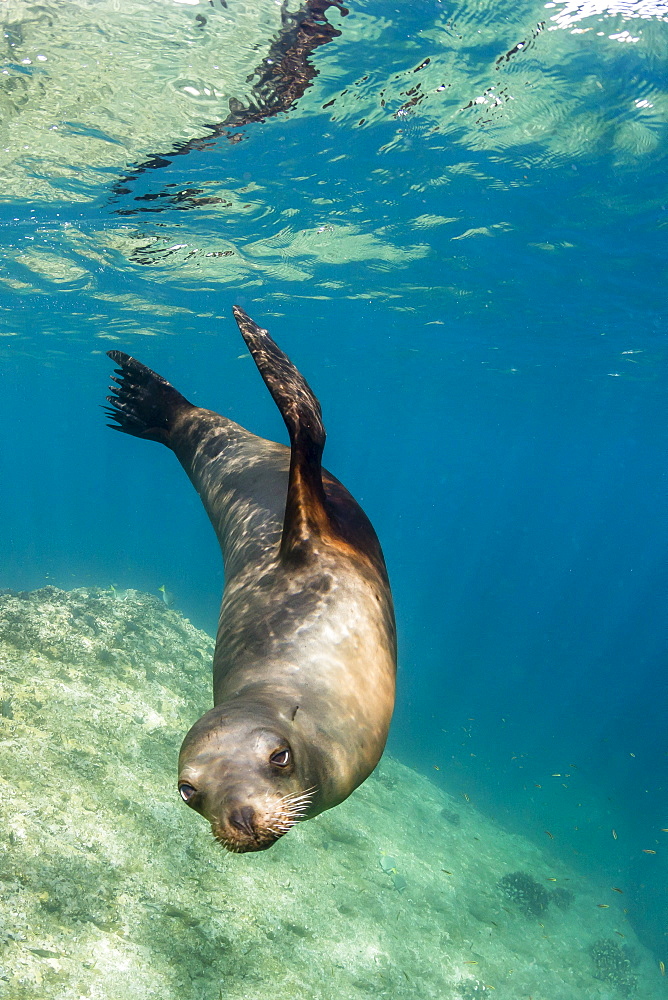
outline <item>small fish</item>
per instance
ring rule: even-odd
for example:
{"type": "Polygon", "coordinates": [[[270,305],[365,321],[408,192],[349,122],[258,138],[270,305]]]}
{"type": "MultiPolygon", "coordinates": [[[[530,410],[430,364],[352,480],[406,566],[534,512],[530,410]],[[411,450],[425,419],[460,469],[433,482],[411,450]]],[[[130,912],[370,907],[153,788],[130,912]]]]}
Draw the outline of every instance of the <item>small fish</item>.
{"type": "Polygon", "coordinates": [[[615,930],[615,933],[619,936],[623,938],[625,937],[625,935],[617,930],[615,930]]]}
{"type": "Polygon", "coordinates": [[[449,875],[450,875],[454,874],[450,871],[445,869],[441,869],[441,871],[449,875]]]}
{"type": "Polygon", "coordinates": [[[535,783],[534,786],[535,787],[539,789],[542,788],[542,785],[537,783],[535,783]]]}
{"type": "Polygon", "coordinates": [[[546,830],[547,831],[544,831],[548,836],[550,839],[554,839],[554,837],[552,833],[550,831],[546,830]]]}
{"type": "Polygon", "coordinates": [[[433,769],[440,771],[440,766],[437,765],[433,765],[433,769]]]}
{"type": "Polygon", "coordinates": [[[405,878],[399,873],[395,871],[391,876],[393,884],[396,890],[400,892],[404,890],[407,886],[407,882],[405,878]]]}
{"type": "Polygon", "coordinates": [[[478,963],[477,961],[465,961],[464,964],[475,965],[479,964],[478,963]]]}
{"type": "Polygon", "coordinates": [[[163,601],[166,606],[172,606],[174,602],[174,597],[172,593],[167,590],[164,584],[157,589],[161,592],[163,601]]]}
{"type": "Polygon", "coordinates": [[[393,858],[389,856],[383,855],[380,859],[379,863],[381,868],[388,874],[397,873],[397,861],[393,858]]]}
{"type": "Polygon", "coordinates": [[[609,905],[607,904],[597,904],[598,908],[609,908],[609,905]]]}
{"type": "Polygon", "coordinates": [[[623,890],[620,888],[615,887],[611,887],[612,889],[612,891],[614,891],[618,893],[623,894],[623,890]]]}
{"type": "Polygon", "coordinates": [[[656,854],[656,851],[651,849],[643,849],[643,853],[654,855],[656,854]]]}
{"type": "Polygon", "coordinates": [[[464,792],[463,795],[463,796],[467,802],[470,802],[470,798],[468,794],[464,792]]]}
{"type": "Polygon", "coordinates": [[[547,880],[553,882],[557,882],[557,878],[553,877],[548,877],[547,880]]]}
{"type": "Polygon", "coordinates": [[[612,835],[615,840],[617,839],[617,833],[615,829],[612,829],[612,835]]]}
{"type": "Polygon", "coordinates": [[[668,828],[661,828],[661,832],[665,832],[668,833],[668,828]]]}
{"type": "Polygon", "coordinates": [[[561,773],[555,773],[550,776],[558,777],[562,776],[561,773]]]}
{"type": "Polygon", "coordinates": [[[634,753],[630,752],[630,756],[635,758],[636,755],[634,753]]]}
{"type": "Polygon", "coordinates": [[[665,976],[665,965],[663,961],[659,961],[659,968],[662,976],[665,976]]]}

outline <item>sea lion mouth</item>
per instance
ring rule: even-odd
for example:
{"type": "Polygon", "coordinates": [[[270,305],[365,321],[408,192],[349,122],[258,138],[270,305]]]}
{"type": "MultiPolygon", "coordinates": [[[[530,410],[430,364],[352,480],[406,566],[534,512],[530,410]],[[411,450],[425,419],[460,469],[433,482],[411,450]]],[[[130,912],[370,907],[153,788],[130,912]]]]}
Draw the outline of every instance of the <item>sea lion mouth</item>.
{"type": "Polygon", "coordinates": [[[269,848],[279,839],[282,834],[270,834],[260,837],[236,836],[232,837],[226,830],[218,829],[212,824],[212,833],[217,842],[225,849],[230,852],[239,854],[244,853],[260,852],[269,848]]]}
{"type": "Polygon", "coordinates": [[[227,850],[233,853],[259,852],[268,849],[302,819],[306,816],[316,789],[315,787],[302,792],[289,793],[281,797],[266,796],[261,802],[251,801],[245,805],[226,809],[222,817],[212,817],[210,821],[214,838],[227,850]]]}

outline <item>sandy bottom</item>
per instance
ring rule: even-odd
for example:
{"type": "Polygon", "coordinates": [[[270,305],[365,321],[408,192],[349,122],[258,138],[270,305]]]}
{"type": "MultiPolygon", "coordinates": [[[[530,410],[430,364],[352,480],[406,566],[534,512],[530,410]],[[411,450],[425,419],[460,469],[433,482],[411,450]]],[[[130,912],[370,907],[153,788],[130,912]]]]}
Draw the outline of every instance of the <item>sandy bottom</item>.
{"type": "Polygon", "coordinates": [[[181,804],[175,789],[176,760],[183,733],[209,705],[211,639],[150,595],[85,589],[68,592],[47,588],[33,593],[0,593],[0,771],[2,778],[0,841],[0,997],[9,1000],[205,1000],[363,1000],[374,995],[409,1000],[472,1000],[484,994],[503,1000],[652,1000],[667,996],[666,980],[627,922],[621,899],[609,899],[527,840],[503,831],[466,801],[449,796],[418,773],[389,758],[345,804],[295,829],[267,853],[231,856],[214,844],[206,823],[181,804]]]}

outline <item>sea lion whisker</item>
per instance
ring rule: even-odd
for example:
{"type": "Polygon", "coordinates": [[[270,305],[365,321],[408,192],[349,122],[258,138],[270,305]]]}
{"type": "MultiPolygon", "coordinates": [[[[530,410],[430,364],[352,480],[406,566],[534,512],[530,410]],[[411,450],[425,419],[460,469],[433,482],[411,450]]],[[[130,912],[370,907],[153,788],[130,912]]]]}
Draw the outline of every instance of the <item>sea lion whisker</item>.
{"type": "Polygon", "coordinates": [[[281,803],[281,808],[282,808],[290,812],[299,809],[308,808],[311,802],[311,797],[303,799],[294,800],[287,802],[281,803]]]}
{"type": "Polygon", "coordinates": [[[272,820],[271,825],[277,828],[286,828],[288,829],[295,825],[295,823],[299,820],[288,817],[281,816],[272,820]]]}
{"type": "Polygon", "coordinates": [[[299,819],[305,816],[308,810],[305,808],[301,809],[290,810],[286,814],[289,819],[299,819]]]}
{"type": "Polygon", "coordinates": [[[303,819],[307,817],[307,810],[301,811],[296,811],[285,814],[287,821],[293,823],[298,822],[303,819]]]}
{"type": "Polygon", "coordinates": [[[309,804],[318,788],[314,786],[302,792],[296,792],[288,793],[280,799],[280,802],[289,807],[303,803],[305,804],[309,804]]]}
{"type": "Polygon", "coordinates": [[[299,802],[293,799],[283,798],[278,800],[277,807],[288,809],[295,805],[295,806],[299,804],[299,802]]]}
{"type": "Polygon", "coordinates": [[[283,807],[289,811],[297,809],[306,808],[311,804],[312,797],[310,796],[283,803],[283,807]]]}
{"type": "Polygon", "coordinates": [[[278,826],[274,827],[268,826],[266,828],[269,832],[278,837],[285,835],[291,829],[294,824],[292,824],[285,826],[278,826]]]}
{"type": "Polygon", "coordinates": [[[298,798],[305,796],[312,796],[317,790],[317,785],[314,785],[300,791],[297,791],[288,793],[283,798],[293,799],[298,798]]]}

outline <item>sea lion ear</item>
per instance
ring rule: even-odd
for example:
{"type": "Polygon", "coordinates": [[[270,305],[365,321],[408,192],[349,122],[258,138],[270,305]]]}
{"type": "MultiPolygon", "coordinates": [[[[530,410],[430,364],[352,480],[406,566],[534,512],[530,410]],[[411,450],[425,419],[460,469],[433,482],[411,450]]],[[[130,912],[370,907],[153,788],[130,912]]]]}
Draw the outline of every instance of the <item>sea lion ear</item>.
{"type": "Polygon", "coordinates": [[[302,375],[275,343],[267,331],[259,326],[238,306],[233,306],[233,313],[250,352],[283,418],[289,433],[291,446],[291,458],[287,498],[280,550],[281,561],[288,563],[301,562],[309,557],[314,539],[336,534],[328,509],[322,478],[321,459],[326,437],[322,420],[320,404],[302,375]]]}

